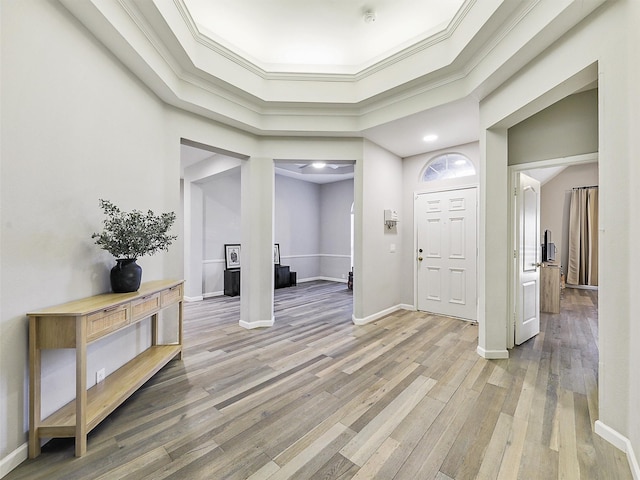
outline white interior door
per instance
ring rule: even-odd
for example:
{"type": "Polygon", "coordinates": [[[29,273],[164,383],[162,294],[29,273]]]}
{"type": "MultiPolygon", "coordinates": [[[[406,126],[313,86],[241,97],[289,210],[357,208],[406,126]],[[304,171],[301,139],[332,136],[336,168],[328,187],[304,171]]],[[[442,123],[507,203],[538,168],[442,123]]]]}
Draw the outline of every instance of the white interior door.
{"type": "Polygon", "coordinates": [[[417,195],[415,205],[417,228],[417,306],[419,310],[475,321],[477,317],[477,280],[476,276],[477,260],[477,196],[476,187],[458,190],[430,193],[417,195]]]}
{"type": "Polygon", "coordinates": [[[540,332],[540,290],[539,286],[540,260],[540,182],[522,173],[517,173],[516,206],[517,217],[515,237],[518,243],[515,249],[516,269],[515,336],[515,344],[520,345],[540,332]]]}

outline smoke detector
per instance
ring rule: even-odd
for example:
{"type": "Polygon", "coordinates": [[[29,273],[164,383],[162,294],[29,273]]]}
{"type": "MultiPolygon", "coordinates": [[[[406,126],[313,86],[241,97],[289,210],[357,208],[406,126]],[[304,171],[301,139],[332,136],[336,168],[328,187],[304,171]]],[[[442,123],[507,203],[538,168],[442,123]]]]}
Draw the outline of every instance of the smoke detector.
{"type": "Polygon", "coordinates": [[[364,14],[364,19],[365,23],[372,23],[376,21],[376,13],[372,10],[366,10],[364,14]]]}

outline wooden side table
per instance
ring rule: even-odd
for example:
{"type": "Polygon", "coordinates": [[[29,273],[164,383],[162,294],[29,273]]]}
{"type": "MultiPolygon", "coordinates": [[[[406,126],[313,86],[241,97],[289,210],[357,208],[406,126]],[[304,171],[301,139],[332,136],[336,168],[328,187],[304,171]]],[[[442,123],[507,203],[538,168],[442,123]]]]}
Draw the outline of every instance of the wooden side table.
{"type": "Polygon", "coordinates": [[[561,272],[558,265],[543,264],[540,270],[540,308],[541,312],[550,313],[560,313],[561,272]]]}

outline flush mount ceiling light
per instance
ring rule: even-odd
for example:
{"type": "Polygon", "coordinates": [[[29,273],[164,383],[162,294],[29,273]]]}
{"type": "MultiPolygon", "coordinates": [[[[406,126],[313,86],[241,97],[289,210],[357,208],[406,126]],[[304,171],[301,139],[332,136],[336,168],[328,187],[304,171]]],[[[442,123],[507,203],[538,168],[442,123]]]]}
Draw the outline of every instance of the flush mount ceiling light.
{"type": "Polygon", "coordinates": [[[324,162],[313,162],[312,165],[315,168],[320,169],[325,167],[326,165],[326,163],[324,162]]]}
{"type": "Polygon", "coordinates": [[[429,134],[425,136],[424,135],[423,140],[426,142],[432,142],[438,139],[438,136],[434,134],[429,134]]]}
{"type": "Polygon", "coordinates": [[[372,10],[366,10],[363,17],[365,22],[366,23],[372,23],[376,21],[376,13],[372,10]]]}

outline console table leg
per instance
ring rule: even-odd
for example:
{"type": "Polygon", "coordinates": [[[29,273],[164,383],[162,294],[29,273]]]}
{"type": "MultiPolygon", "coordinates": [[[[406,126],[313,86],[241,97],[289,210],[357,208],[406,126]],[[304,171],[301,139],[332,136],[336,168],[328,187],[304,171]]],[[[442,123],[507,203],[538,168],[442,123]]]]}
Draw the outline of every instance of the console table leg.
{"type": "Polygon", "coordinates": [[[159,344],[159,335],[158,320],[159,316],[157,312],[156,314],[152,315],[151,318],[151,330],[152,328],[151,337],[152,335],[151,342],[151,346],[155,346],[159,344]]]}
{"type": "Polygon", "coordinates": [[[41,416],[41,352],[36,343],[36,324],[37,320],[34,316],[29,318],[29,367],[30,371],[29,400],[29,458],[36,458],[40,453],[40,442],[38,432],[41,416]]]}
{"type": "Polygon", "coordinates": [[[76,417],[75,440],[75,456],[79,457],[85,454],[87,449],[87,423],[86,408],[87,404],[86,373],[86,323],[82,317],[78,317],[76,321],[76,417]]]}
{"type": "Polygon", "coordinates": [[[178,342],[181,347],[180,351],[176,358],[179,360],[183,360],[183,352],[184,348],[183,339],[183,303],[182,299],[178,304],[178,342]]]}

